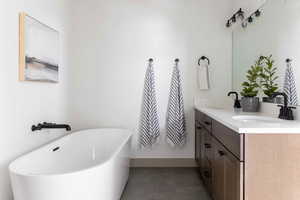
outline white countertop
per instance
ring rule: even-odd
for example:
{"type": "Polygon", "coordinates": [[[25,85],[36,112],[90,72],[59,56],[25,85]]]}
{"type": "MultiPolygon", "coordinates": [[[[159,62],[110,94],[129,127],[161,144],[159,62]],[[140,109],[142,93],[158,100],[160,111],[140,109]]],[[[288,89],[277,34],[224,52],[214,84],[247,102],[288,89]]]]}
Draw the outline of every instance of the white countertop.
{"type": "Polygon", "coordinates": [[[196,109],[202,112],[215,120],[219,122],[238,133],[251,134],[300,134],[300,121],[291,121],[278,119],[273,117],[275,122],[242,121],[236,120],[231,117],[238,116],[244,116],[246,115],[264,117],[272,117],[265,114],[259,113],[254,113],[234,112],[233,110],[213,108],[210,108],[195,106],[196,109]]]}

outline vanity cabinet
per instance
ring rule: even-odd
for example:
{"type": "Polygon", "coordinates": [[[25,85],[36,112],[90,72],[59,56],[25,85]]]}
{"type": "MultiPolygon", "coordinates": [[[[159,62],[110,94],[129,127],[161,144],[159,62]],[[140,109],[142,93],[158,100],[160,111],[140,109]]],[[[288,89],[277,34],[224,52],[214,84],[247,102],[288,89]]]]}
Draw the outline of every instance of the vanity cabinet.
{"type": "Polygon", "coordinates": [[[241,174],[243,165],[241,150],[241,143],[242,139],[239,134],[233,132],[227,128],[200,112],[196,111],[195,119],[196,123],[195,139],[195,156],[198,164],[201,177],[207,190],[214,200],[242,200],[242,191],[243,187],[241,174]]]}
{"type": "Polygon", "coordinates": [[[247,124],[241,123],[237,123],[231,120],[235,114],[230,111],[222,110],[204,109],[212,118],[196,109],[195,118],[197,126],[195,146],[197,150],[196,154],[198,157],[199,170],[205,186],[213,200],[300,200],[300,122],[278,121],[272,126],[264,122],[260,122],[247,124]]]}

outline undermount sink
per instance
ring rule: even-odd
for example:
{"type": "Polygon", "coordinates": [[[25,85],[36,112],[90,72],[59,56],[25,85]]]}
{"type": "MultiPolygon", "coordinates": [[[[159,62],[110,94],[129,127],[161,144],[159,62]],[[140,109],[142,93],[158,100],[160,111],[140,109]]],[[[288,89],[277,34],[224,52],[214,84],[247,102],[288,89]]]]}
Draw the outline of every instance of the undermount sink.
{"type": "Polygon", "coordinates": [[[276,123],[280,122],[280,120],[276,118],[260,116],[243,115],[238,115],[240,116],[233,116],[232,119],[243,122],[252,122],[269,123],[276,123]]]}

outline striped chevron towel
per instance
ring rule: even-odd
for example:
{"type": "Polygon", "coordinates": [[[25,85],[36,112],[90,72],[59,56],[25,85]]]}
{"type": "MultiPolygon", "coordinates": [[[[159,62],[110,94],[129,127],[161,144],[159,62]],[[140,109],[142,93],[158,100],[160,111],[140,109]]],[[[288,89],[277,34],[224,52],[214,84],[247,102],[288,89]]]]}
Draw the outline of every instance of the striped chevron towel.
{"type": "Polygon", "coordinates": [[[288,97],[288,104],[291,105],[295,106],[298,105],[298,101],[297,92],[296,86],[294,73],[291,64],[291,62],[288,62],[287,65],[287,67],[285,75],[283,91],[288,97]]]}
{"type": "Polygon", "coordinates": [[[139,143],[140,147],[150,147],[157,142],[158,138],[160,134],[159,129],[159,120],[157,110],[157,105],[155,91],[154,72],[152,62],[149,62],[149,65],[146,72],[144,87],[144,91],[143,98],[141,116],[140,122],[139,137],[139,143]]]}
{"type": "Polygon", "coordinates": [[[166,126],[167,134],[167,141],[170,145],[174,147],[177,146],[183,146],[186,142],[186,128],[184,110],[183,96],[182,91],[180,77],[180,73],[178,68],[178,64],[176,61],[175,68],[174,66],[172,77],[170,91],[168,107],[167,112],[166,126]]]}

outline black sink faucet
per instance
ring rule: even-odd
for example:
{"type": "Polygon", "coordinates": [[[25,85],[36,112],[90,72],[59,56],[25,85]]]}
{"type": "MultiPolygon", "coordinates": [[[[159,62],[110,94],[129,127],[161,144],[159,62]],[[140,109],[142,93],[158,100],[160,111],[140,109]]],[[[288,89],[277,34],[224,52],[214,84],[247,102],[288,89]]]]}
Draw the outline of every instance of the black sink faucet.
{"type": "Polygon", "coordinates": [[[241,108],[241,106],[239,98],[238,93],[234,91],[232,91],[228,93],[228,96],[232,96],[230,95],[234,94],[236,98],[235,99],[234,104],[234,108],[239,108],[237,109],[241,108]]]}
{"type": "Polygon", "coordinates": [[[40,122],[38,125],[33,125],[31,128],[32,131],[35,131],[45,129],[66,129],[66,131],[71,131],[71,129],[70,125],[66,124],[61,124],[49,123],[45,122],[41,124],[40,122]]]}
{"type": "Polygon", "coordinates": [[[295,107],[289,106],[288,105],[288,97],[285,93],[281,92],[276,92],[271,95],[271,98],[274,98],[278,96],[283,96],[284,98],[284,105],[278,105],[279,108],[280,106],[280,112],[279,117],[280,119],[289,120],[294,120],[293,111],[292,109],[296,109],[295,107]]]}

